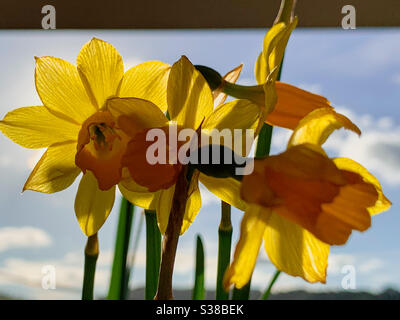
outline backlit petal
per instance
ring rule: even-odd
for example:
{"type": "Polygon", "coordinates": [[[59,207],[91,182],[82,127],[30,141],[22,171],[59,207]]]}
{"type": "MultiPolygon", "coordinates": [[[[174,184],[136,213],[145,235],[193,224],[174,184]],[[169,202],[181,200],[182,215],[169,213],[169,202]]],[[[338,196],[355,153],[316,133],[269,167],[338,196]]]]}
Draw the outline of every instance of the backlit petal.
{"type": "Polygon", "coordinates": [[[263,51],[259,56],[256,62],[255,67],[255,75],[258,83],[261,84],[265,83],[268,75],[277,67],[281,64],[286,46],[292,31],[296,27],[297,23],[297,18],[295,18],[288,24],[281,22],[276,24],[269,29],[264,39],[263,44],[263,51]]]}
{"type": "Polygon", "coordinates": [[[266,60],[263,55],[263,52],[261,52],[258,57],[256,61],[255,68],[255,76],[258,84],[264,84],[268,74],[267,73],[267,67],[266,60]]]}
{"type": "Polygon", "coordinates": [[[202,132],[212,136],[215,128],[214,133],[217,133],[217,138],[224,133],[228,134],[228,139],[219,139],[214,144],[222,144],[233,150],[238,154],[245,156],[250,152],[251,144],[246,142],[246,140],[253,141],[255,137],[255,131],[259,122],[260,112],[259,106],[248,100],[238,99],[223,104],[215,109],[213,113],[208,117],[207,117],[202,126],[202,132]]]}
{"type": "Polygon", "coordinates": [[[49,147],[36,165],[25,184],[23,190],[30,190],[47,193],[54,193],[65,189],[72,184],[81,171],[75,164],[76,142],[68,143],[55,144],[49,147]]]}
{"type": "Polygon", "coordinates": [[[215,178],[204,174],[200,174],[199,180],[207,189],[219,198],[225,202],[243,211],[245,210],[247,206],[245,200],[244,202],[240,196],[240,182],[232,178],[215,178]]]}
{"type": "Polygon", "coordinates": [[[126,188],[124,184],[120,182],[119,187],[119,189],[124,197],[129,201],[135,205],[145,209],[148,210],[155,210],[156,208],[159,195],[159,192],[133,192],[126,188]]]}
{"type": "Polygon", "coordinates": [[[89,116],[97,110],[92,103],[84,87],[76,67],[67,61],[53,57],[41,57],[36,59],[35,74],[35,82],[37,91],[44,105],[51,110],[58,113],[64,118],[76,123],[81,123],[89,116]]]}
{"type": "Polygon", "coordinates": [[[34,106],[32,107],[24,107],[16,109],[8,113],[0,123],[0,129],[2,133],[16,143],[27,148],[42,148],[47,147],[55,143],[77,140],[79,130],[80,126],[72,122],[66,120],[55,115],[43,106],[34,106]]]}
{"type": "Polygon", "coordinates": [[[275,86],[277,93],[277,100],[274,110],[266,117],[266,122],[274,126],[278,126],[290,129],[294,129],[299,123],[299,121],[312,111],[319,108],[331,108],[329,101],[325,98],[316,94],[306,91],[286,83],[276,81],[275,86]]]}
{"type": "MultiPolygon", "coordinates": [[[[236,83],[240,75],[241,71],[243,67],[243,63],[237,67],[227,73],[223,78],[224,80],[229,82],[232,83],[236,83]]],[[[215,108],[224,103],[228,95],[227,94],[223,92],[221,87],[220,87],[213,91],[214,104],[215,108]]]]}
{"type": "Polygon", "coordinates": [[[164,113],[167,109],[167,86],[168,78],[171,66],[159,61],[148,61],[140,64],[128,70],[125,74],[122,81],[118,96],[123,97],[133,97],[145,99],[150,101],[160,108],[164,113]]]}
{"type": "Polygon", "coordinates": [[[88,170],[83,176],[79,185],[75,200],[75,211],[80,227],[85,235],[90,236],[98,232],[98,231],[104,223],[112,209],[115,198],[115,186],[106,191],[101,191],[98,187],[98,182],[94,175],[88,170]]]}
{"type": "Polygon", "coordinates": [[[118,125],[125,133],[131,137],[134,137],[138,132],[148,128],[162,127],[167,125],[168,119],[156,105],[150,101],[137,98],[112,98],[107,101],[107,108],[111,113],[115,119],[118,119],[118,125]]]}
{"type": "Polygon", "coordinates": [[[298,276],[309,282],[320,282],[325,283],[329,251],[329,245],[319,240],[309,232],[298,225],[291,222],[275,213],[272,213],[268,221],[264,234],[264,246],[269,258],[276,268],[292,276],[298,276]]]}
{"type": "Polygon", "coordinates": [[[117,50],[110,44],[99,39],[94,38],[83,46],[77,58],[77,67],[83,83],[87,91],[93,102],[98,108],[102,108],[107,98],[116,95],[119,86],[124,74],[124,69],[122,59],[117,50]]]}
{"type": "Polygon", "coordinates": [[[168,93],[167,97],[168,103],[168,110],[171,120],[176,121],[178,125],[188,128],[196,129],[197,130],[201,123],[213,110],[213,99],[211,91],[206,81],[199,71],[197,71],[189,60],[184,55],[182,58],[173,65],[170,74],[168,82],[168,93]]]}
{"type": "Polygon", "coordinates": [[[199,172],[196,170],[193,175],[188,190],[188,197],[187,201],[181,230],[181,234],[185,233],[194,220],[201,208],[201,196],[199,188],[198,181],[199,172]]]}
{"type": "Polygon", "coordinates": [[[333,131],[342,128],[350,130],[360,135],[361,133],[360,129],[345,116],[334,111],[334,108],[319,108],[310,113],[300,121],[298,125],[294,130],[288,144],[288,147],[305,143],[315,144],[321,146],[328,138],[333,131]]]}
{"type": "Polygon", "coordinates": [[[256,262],[266,226],[270,213],[270,211],[261,208],[257,206],[249,206],[242,219],[240,231],[240,238],[236,246],[233,260],[226,272],[224,276],[224,281],[223,281],[225,290],[228,290],[231,285],[234,284],[236,288],[241,288],[247,284],[253,272],[256,262]]]}
{"type": "Polygon", "coordinates": [[[165,190],[160,190],[159,197],[156,210],[158,224],[161,234],[164,234],[167,228],[168,223],[174,195],[175,189],[175,185],[172,185],[171,187],[165,190]]]}
{"type": "Polygon", "coordinates": [[[368,208],[368,212],[373,215],[380,213],[387,210],[391,207],[391,203],[389,199],[383,194],[382,188],[377,178],[375,177],[366,169],[360,164],[348,158],[335,158],[333,160],[338,168],[341,169],[357,173],[362,177],[364,181],[369,183],[373,185],[375,189],[378,194],[378,199],[374,206],[368,208]]]}

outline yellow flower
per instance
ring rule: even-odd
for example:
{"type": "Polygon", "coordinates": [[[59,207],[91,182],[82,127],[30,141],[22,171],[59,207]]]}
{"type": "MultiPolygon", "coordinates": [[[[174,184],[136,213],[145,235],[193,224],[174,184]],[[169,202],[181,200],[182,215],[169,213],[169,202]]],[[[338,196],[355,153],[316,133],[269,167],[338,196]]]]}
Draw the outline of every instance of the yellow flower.
{"type": "MultiPolygon", "coordinates": [[[[157,203],[156,208],[159,226],[163,234],[167,226],[174,193],[176,180],[183,167],[180,163],[150,164],[146,158],[146,151],[153,142],[146,141],[147,130],[154,128],[162,128],[168,137],[169,127],[173,121],[179,130],[186,129],[200,130],[205,133],[209,132],[214,129],[222,130],[245,129],[255,129],[258,122],[260,111],[257,105],[247,100],[237,100],[222,104],[213,111],[213,98],[210,88],[200,72],[196,70],[189,60],[184,56],[172,66],[168,81],[168,112],[171,123],[166,117],[153,103],[138,99],[109,99],[108,107],[115,118],[118,118],[118,124],[131,139],[122,162],[136,183],[121,183],[129,192],[148,191],[147,195],[152,194],[157,203]],[[131,130],[132,126],[137,128],[139,123],[145,129],[140,132],[131,130]]],[[[201,207],[201,199],[198,182],[202,183],[212,192],[226,202],[240,208],[245,209],[244,202],[238,197],[240,184],[235,179],[220,179],[207,176],[195,170],[190,182],[188,197],[181,234],[190,226],[201,207]]],[[[166,149],[172,149],[171,144],[167,142],[166,149]]]]}
{"type": "Polygon", "coordinates": [[[299,276],[310,282],[325,282],[329,245],[340,245],[345,243],[353,230],[363,231],[370,227],[372,215],[388,209],[392,203],[384,196],[378,180],[359,164],[348,158],[329,159],[321,146],[335,129],[345,128],[360,134],[359,130],[348,118],[328,108],[314,110],[302,120],[292,134],[286,151],[278,155],[256,160],[253,173],[243,178],[241,192],[244,200],[249,203],[241,224],[241,235],[235,251],[234,259],[225,276],[225,287],[235,284],[239,289],[248,282],[255,265],[259,249],[263,239],[266,251],[272,263],[279,269],[293,276],[299,276]]]}
{"type": "Polygon", "coordinates": [[[0,123],[0,130],[15,143],[27,148],[48,148],[27,179],[23,189],[47,193],[53,193],[63,190],[71,185],[79,174],[83,172],[75,201],[75,212],[82,231],[88,236],[95,234],[104,223],[113,206],[115,195],[115,188],[121,179],[122,170],[120,161],[126,147],[128,137],[117,125],[115,120],[105,106],[107,99],[114,96],[146,98],[166,110],[166,87],[170,66],[156,61],[143,63],[130,69],[125,74],[121,56],[113,46],[101,40],[94,38],[83,46],[77,58],[77,67],[64,60],[53,57],[44,57],[36,58],[35,77],[36,88],[43,105],[16,109],[8,113],[0,123]]]}
{"type": "Polygon", "coordinates": [[[301,89],[289,84],[278,81],[276,81],[283,58],[286,46],[291,33],[297,24],[297,18],[293,18],[290,22],[280,22],[272,26],[267,33],[263,42],[263,49],[256,62],[255,69],[255,74],[258,85],[254,86],[247,86],[235,85],[234,83],[241,71],[241,66],[234,69],[222,78],[217,72],[204,67],[201,69],[212,83],[222,83],[214,91],[214,95],[220,99],[224,98],[221,92],[228,94],[237,98],[248,99],[253,101],[261,107],[260,122],[257,129],[261,129],[263,122],[276,126],[284,127],[290,129],[294,129],[300,120],[310,112],[319,108],[331,108],[330,103],[326,98],[310,92],[301,89]]]}

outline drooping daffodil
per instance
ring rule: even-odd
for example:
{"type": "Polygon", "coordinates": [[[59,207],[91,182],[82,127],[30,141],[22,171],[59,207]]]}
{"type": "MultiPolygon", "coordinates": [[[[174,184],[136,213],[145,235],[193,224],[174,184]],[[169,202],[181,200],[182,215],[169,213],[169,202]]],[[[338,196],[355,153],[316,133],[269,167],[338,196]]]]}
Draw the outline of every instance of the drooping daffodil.
{"type": "Polygon", "coordinates": [[[277,155],[255,160],[253,173],[243,178],[241,189],[241,196],[249,204],[241,223],[241,232],[232,263],[225,274],[224,283],[225,289],[233,284],[240,289],[250,280],[263,239],[266,252],[271,262],[280,270],[292,276],[298,276],[310,282],[325,282],[330,245],[340,245],[345,244],[353,230],[364,231],[371,226],[371,216],[388,209],[392,203],[384,196],[379,181],[361,165],[348,158],[329,158],[321,147],[333,131],[340,128],[345,128],[360,134],[359,129],[347,118],[329,108],[321,108],[313,111],[302,120],[292,134],[286,151],[277,155]]]}

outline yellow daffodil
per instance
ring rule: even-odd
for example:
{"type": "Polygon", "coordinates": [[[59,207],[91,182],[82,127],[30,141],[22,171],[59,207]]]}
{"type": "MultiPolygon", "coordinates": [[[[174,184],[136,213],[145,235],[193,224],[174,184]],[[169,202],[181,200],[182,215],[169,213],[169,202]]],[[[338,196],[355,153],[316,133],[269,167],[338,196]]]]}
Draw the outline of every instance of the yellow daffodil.
{"type": "MultiPolygon", "coordinates": [[[[276,81],[276,76],[271,81],[275,83],[276,97],[276,105],[271,109],[266,102],[266,117],[265,121],[271,125],[294,129],[300,120],[310,112],[319,108],[330,107],[329,101],[325,98],[316,94],[306,91],[284,82],[276,81]]],[[[288,23],[281,22],[273,26],[266,34],[263,44],[263,50],[257,60],[255,67],[255,74],[258,84],[263,85],[265,94],[274,96],[275,94],[271,93],[272,89],[266,87],[266,80],[271,72],[275,68],[279,68],[282,62],[285,49],[291,33],[297,25],[297,18],[294,18],[288,23]]]]}
{"type": "Polygon", "coordinates": [[[256,160],[253,173],[243,178],[241,189],[242,198],[249,204],[242,221],[240,239],[236,247],[233,261],[225,275],[224,284],[227,289],[232,284],[241,289],[248,281],[253,271],[263,238],[266,251],[272,263],[279,269],[293,276],[299,276],[310,282],[325,282],[327,263],[330,245],[340,245],[345,243],[353,230],[363,231],[370,227],[372,215],[388,209],[391,203],[384,195],[377,179],[359,164],[348,158],[329,159],[321,146],[335,129],[345,128],[360,134],[359,130],[348,118],[328,108],[314,110],[302,120],[292,134],[286,151],[278,155],[256,160]]]}
{"type": "Polygon", "coordinates": [[[236,85],[231,79],[237,79],[241,69],[241,65],[229,72],[225,77],[217,79],[219,74],[211,69],[207,70],[203,69],[207,76],[215,83],[221,82],[219,87],[215,89],[214,94],[222,98],[221,91],[237,98],[242,98],[251,100],[258,104],[261,108],[260,121],[258,129],[260,129],[264,121],[269,124],[290,129],[294,129],[300,120],[310,112],[319,108],[331,108],[330,103],[327,99],[321,96],[301,89],[287,83],[281,82],[276,80],[278,76],[286,46],[291,33],[297,24],[297,18],[293,18],[288,22],[280,22],[272,26],[267,33],[263,42],[263,49],[256,62],[255,69],[255,74],[258,85],[254,86],[246,86],[236,85]]]}
{"type": "MultiPolygon", "coordinates": [[[[109,99],[108,108],[116,119],[118,117],[118,126],[123,129],[130,138],[126,152],[122,160],[123,165],[129,172],[135,183],[122,183],[129,193],[144,189],[156,199],[156,209],[160,231],[164,233],[167,226],[172,204],[176,180],[183,167],[180,163],[150,164],[146,156],[146,151],[153,142],[146,140],[147,131],[154,128],[162,128],[168,136],[170,124],[176,124],[178,130],[188,129],[199,130],[206,133],[214,129],[254,129],[258,122],[260,110],[257,105],[247,100],[237,100],[222,104],[213,111],[213,98],[212,93],[206,81],[185,56],[172,66],[168,81],[168,111],[170,122],[157,106],[145,100],[125,98],[121,99],[109,99]]],[[[191,178],[181,233],[185,232],[201,208],[201,199],[198,182],[202,182],[209,190],[226,202],[240,208],[245,208],[244,202],[238,197],[240,184],[234,179],[219,179],[207,176],[196,170],[191,178]]],[[[167,138],[167,150],[172,148],[167,138]]],[[[180,151],[178,144],[176,152],[180,151]]]]}
{"type": "Polygon", "coordinates": [[[106,102],[111,96],[147,98],[165,111],[167,103],[166,98],[167,80],[170,69],[169,65],[155,61],[140,64],[130,69],[125,74],[121,56],[111,44],[94,38],[83,46],[77,58],[77,66],[56,57],[44,57],[36,58],[35,77],[36,88],[43,105],[16,109],[8,113],[0,123],[0,130],[13,141],[26,148],[47,148],[27,180],[23,189],[47,193],[58,192],[70,186],[81,172],[83,173],[75,200],[75,212],[82,231],[88,236],[95,235],[107,218],[113,206],[116,186],[122,178],[121,159],[128,141],[128,136],[120,129],[111,113],[107,110],[106,102]]]}

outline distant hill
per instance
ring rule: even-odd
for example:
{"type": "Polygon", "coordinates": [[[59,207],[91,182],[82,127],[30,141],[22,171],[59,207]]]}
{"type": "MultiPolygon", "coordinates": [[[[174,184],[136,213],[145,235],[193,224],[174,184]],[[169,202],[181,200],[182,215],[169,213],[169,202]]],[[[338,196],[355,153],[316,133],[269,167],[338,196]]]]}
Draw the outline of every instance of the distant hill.
{"type": "MultiPolygon", "coordinates": [[[[377,294],[361,291],[347,291],[325,292],[310,292],[302,290],[298,290],[281,293],[271,294],[269,299],[272,300],[400,300],[400,292],[394,289],[387,289],[377,294]]],[[[191,290],[174,290],[174,298],[177,300],[190,300],[192,296],[191,290]]],[[[138,300],[144,299],[144,288],[139,288],[130,292],[129,299],[138,300]]],[[[213,300],[215,299],[215,291],[206,291],[206,299],[213,300]]],[[[261,293],[257,291],[252,291],[250,297],[252,299],[260,299],[261,293]]]]}

